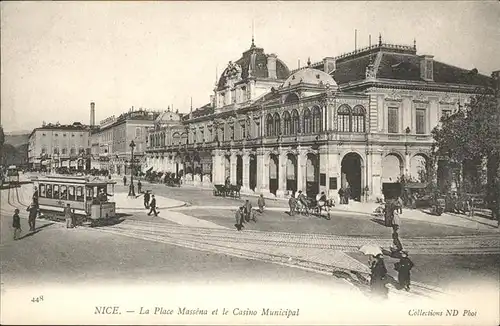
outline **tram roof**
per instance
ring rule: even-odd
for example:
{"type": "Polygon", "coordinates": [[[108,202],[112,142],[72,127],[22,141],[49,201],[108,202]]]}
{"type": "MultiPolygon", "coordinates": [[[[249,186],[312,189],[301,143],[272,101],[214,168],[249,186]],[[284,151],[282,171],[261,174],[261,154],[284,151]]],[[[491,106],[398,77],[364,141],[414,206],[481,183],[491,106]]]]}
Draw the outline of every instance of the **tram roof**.
{"type": "Polygon", "coordinates": [[[102,180],[96,179],[92,179],[88,177],[63,176],[44,176],[42,177],[36,177],[31,180],[33,181],[40,182],[57,183],[80,184],[88,186],[100,186],[110,184],[117,184],[113,181],[102,180]]]}

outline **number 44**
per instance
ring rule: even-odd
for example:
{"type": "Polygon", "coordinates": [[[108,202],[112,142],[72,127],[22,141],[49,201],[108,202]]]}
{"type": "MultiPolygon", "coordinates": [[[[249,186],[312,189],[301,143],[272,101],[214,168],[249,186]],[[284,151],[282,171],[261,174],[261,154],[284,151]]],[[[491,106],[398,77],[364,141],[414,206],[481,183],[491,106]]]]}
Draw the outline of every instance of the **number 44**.
{"type": "Polygon", "coordinates": [[[43,299],[43,295],[40,296],[31,298],[31,302],[35,303],[35,302],[37,303],[42,302],[44,298],[43,299]]]}

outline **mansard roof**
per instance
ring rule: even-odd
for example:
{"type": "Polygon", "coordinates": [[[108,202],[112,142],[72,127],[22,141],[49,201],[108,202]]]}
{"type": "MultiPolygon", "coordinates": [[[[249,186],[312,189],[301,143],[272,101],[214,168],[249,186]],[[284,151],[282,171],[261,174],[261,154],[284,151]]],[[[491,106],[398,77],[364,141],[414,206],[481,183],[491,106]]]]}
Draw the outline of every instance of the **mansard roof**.
{"type": "MultiPolygon", "coordinates": [[[[252,45],[249,50],[245,51],[239,59],[235,62],[241,69],[240,77],[243,81],[250,77],[259,78],[268,78],[269,74],[267,64],[268,55],[264,53],[264,49],[257,47],[252,43],[252,45]]],[[[290,72],[287,66],[280,60],[276,58],[276,75],[277,79],[285,80],[289,76],[290,72]]],[[[218,89],[222,89],[225,87],[227,78],[225,73],[228,71],[229,67],[222,72],[217,85],[218,89]]]]}

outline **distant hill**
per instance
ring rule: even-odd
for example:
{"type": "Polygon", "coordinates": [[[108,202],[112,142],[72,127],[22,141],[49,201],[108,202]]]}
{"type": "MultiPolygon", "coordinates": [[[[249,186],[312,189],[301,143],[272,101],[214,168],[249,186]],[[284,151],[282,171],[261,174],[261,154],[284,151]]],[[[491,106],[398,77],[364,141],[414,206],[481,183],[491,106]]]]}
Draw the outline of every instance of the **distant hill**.
{"type": "Polygon", "coordinates": [[[5,133],[5,142],[3,148],[2,153],[0,153],[0,164],[7,166],[12,165],[19,165],[26,164],[27,162],[28,141],[30,132],[24,132],[11,132],[5,133]]]}
{"type": "Polygon", "coordinates": [[[29,133],[5,133],[5,144],[9,144],[15,147],[18,147],[28,143],[29,135],[31,133],[27,132],[29,133]]]}

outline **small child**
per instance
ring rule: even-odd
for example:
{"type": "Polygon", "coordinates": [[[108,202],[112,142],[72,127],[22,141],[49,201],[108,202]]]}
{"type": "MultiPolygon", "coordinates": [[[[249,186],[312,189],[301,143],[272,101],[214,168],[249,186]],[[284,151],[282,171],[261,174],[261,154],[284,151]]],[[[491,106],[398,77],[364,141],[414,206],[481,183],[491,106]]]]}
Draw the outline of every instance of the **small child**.
{"type": "Polygon", "coordinates": [[[14,240],[18,240],[19,237],[22,230],[21,229],[19,213],[19,209],[16,208],[14,212],[13,219],[13,225],[12,225],[14,229],[14,240]]]}

